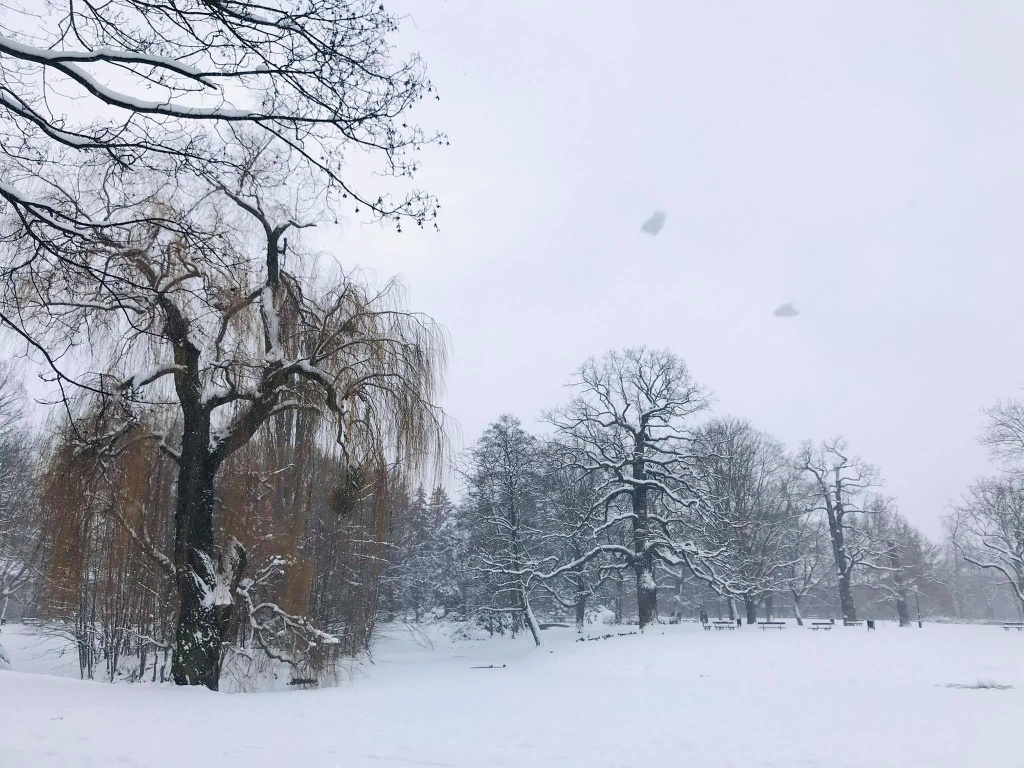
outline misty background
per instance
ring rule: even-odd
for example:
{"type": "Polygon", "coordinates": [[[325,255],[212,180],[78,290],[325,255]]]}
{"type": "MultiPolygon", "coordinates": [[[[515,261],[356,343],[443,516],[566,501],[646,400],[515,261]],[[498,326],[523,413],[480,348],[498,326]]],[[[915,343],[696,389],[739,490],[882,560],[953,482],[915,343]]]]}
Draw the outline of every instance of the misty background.
{"type": "Polygon", "coordinates": [[[432,5],[429,14],[408,0],[390,6],[409,15],[399,39],[425,57],[442,100],[415,111],[424,127],[448,131],[452,146],[425,152],[418,182],[442,199],[441,232],[382,229],[353,218],[317,235],[345,267],[358,265],[382,278],[401,273],[410,287],[410,305],[445,324],[453,340],[445,403],[466,444],[504,410],[533,427],[541,409],[563,402],[568,375],[587,357],[630,344],[672,348],[686,360],[695,378],[716,393],[716,412],[742,415],[790,444],[843,434],[855,452],[879,467],[902,512],[931,536],[939,533],[941,515],[973,477],[992,471],[978,442],[983,407],[1021,392],[1024,273],[1024,53],[1024,7],[1015,2],[822,4],[806,2],[736,5],[646,1],[642,13],[611,2],[481,4],[457,0],[432,5]],[[667,217],[656,237],[640,227],[658,209],[667,217]],[[785,302],[797,307],[797,317],[772,315],[785,302]]]}

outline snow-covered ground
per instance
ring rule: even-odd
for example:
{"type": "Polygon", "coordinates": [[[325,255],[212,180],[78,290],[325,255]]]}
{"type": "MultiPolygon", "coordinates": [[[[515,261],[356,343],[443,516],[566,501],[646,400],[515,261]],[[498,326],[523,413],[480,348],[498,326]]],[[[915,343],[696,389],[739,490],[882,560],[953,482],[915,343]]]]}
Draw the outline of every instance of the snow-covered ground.
{"type": "MultiPolygon", "coordinates": [[[[1024,634],[990,626],[936,625],[901,630],[888,622],[872,633],[862,627],[816,632],[790,625],[783,631],[702,631],[698,625],[663,626],[640,636],[618,636],[628,628],[594,628],[589,637],[612,632],[612,638],[580,643],[569,629],[545,631],[546,647],[534,649],[529,639],[451,640],[438,628],[427,638],[394,628],[379,644],[372,664],[360,664],[349,681],[334,689],[229,695],[157,685],[109,685],[13,671],[0,673],[0,766],[42,768],[82,766],[285,767],[492,766],[541,767],[770,766],[993,766],[1024,767],[1020,735],[1024,720],[1024,634]]],[[[53,667],[54,655],[33,660],[30,637],[9,626],[2,636],[15,669],[38,671],[53,667]]]]}

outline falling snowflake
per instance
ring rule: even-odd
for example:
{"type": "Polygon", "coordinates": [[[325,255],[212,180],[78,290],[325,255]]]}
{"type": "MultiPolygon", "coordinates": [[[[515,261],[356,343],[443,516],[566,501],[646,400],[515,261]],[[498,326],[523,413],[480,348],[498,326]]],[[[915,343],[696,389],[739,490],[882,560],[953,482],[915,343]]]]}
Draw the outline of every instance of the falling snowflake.
{"type": "Polygon", "coordinates": [[[653,236],[658,234],[663,227],[666,219],[666,215],[664,211],[657,211],[641,225],[641,230],[653,236]]]}
{"type": "Polygon", "coordinates": [[[799,312],[792,303],[784,303],[776,308],[773,313],[775,317],[784,318],[788,318],[798,316],[799,312]]]}

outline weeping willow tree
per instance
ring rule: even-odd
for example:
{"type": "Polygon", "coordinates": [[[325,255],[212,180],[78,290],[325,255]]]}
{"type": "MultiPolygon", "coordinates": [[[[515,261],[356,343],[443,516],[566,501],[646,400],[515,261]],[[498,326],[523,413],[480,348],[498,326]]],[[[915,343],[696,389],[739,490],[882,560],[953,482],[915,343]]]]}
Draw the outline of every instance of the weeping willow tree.
{"type": "MultiPolygon", "coordinates": [[[[288,0],[259,8],[237,0],[179,4],[130,0],[85,4],[62,1],[9,7],[0,21],[0,91],[0,153],[0,324],[17,336],[50,374],[66,411],[69,446],[78,456],[112,465],[122,452],[158,450],[174,469],[173,543],[164,551],[152,533],[118,522],[173,583],[178,610],[172,677],[179,683],[217,686],[224,640],[256,575],[239,532],[219,529],[218,485],[238,452],[296,412],[318,415],[292,442],[334,444],[345,486],[383,488],[396,470],[412,471],[440,441],[438,410],[433,406],[444,358],[440,335],[429,319],[406,311],[397,285],[374,290],[353,273],[319,283],[303,272],[287,240],[305,224],[294,215],[299,197],[335,217],[342,211],[393,224],[433,222],[438,207],[430,194],[403,186],[418,168],[420,147],[445,142],[441,134],[426,134],[408,117],[412,106],[435,93],[418,56],[395,59],[393,39],[399,19],[374,0],[288,0]],[[88,406],[74,405],[86,393],[88,406]]],[[[301,625],[282,611],[277,624],[301,625]]]]}
{"type": "Polygon", "coordinates": [[[240,613],[232,631],[235,649],[258,648],[273,658],[296,665],[303,679],[325,672],[337,656],[354,654],[367,649],[377,616],[384,571],[397,544],[396,506],[402,502],[404,483],[400,470],[383,462],[373,468],[347,464],[343,453],[329,442],[302,438],[320,427],[317,413],[296,411],[282,417],[232,457],[218,486],[223,528],[237,531],[252,566],[250,579],[242,584],[240,613]],[[333,637],[326,645],[306,621],[294,621],[297,616],[305,617],[333,637]]]}
{"type": "Polygon", "coordinates": [[[393,282],[374,289],[357,273],[338,272],[329,281],[310,277],[322,262],[301,259],[295,233],[307,226],[274,197],[293,168],[265,144],[251,144],[245,169],[231,187],[215,184],[174,205],[155,187],[145,214],[92,239],[88,246],[53,260],[27,242],[27,265],[10,284],[6,299],[41,350],[59,349],[63,360],[88,373],[74,377],[90,405],[76,409],[65,391],[69,449],[102,465],[139,452],[159,452],[174,470],[171,547],[163,549],[149,530],[127,515],[113,514],[130,538],[173,581],[177,613],[172,672],[176,683],[218,688],[225,641],[241,606],[256,633],[301,635],[307,643],[332,644],[339,639],[276,603],[257,602],[252,590],[279,575],[303,532],[299,501],[304,478],[276,484],[277,506],[283,515],[294,515],[267,570],[253,571],[243,533],[222,512],[221,484],[242,462],[232,460],[258,442],[280,471],[308,460],[308,452],[333,450],[341,506],[355,507],[366,497],[385,499],[395,474],[420,472],[443,445],[442,415],[435,404],[446,358],[443,333],[428,317],[405,310],[401,287],[393,282]]]}
{"type": "Polygon", "coordinates": [[[119,676],[139,680],[150,672],[155,680],[167,677],[173,616],[171,578],[136,544],[138,535],[161,545],[173,540],[172,518],[156,513],[173,505],[173,472],[170,462],[149,451],[99,451],[85,439],[84,429],[109,429],[109,424],[88,420],[83,413],[73,426],[66,418],[53,425],[41,476],[38,527],[44,552],[38,602],[50,630],[70,636],[76,645],[81,677],[92,679],[100,673],[112,680],[119,676]]]}
{"type": "MultiPolygon", "coordinates": [[[[223,673],[234,687],[246,687],[276,661],[291,664],[293,681],[329,681],[338,659],[367,649],[378,617],[383,579],[401,536],[404,479],[390,466],[382,478],[365,471],[346,471],[343,452],[330,439],[306,440],[311,431],[323,435],[316,412],[293,410],[276,418],[227,460],[215,482],[215,537],[237,540],[246,553],[247,569],[234,594],[235,609],[222,645],[223,673]]],[[[95,409],[95,400],[80,402],[74,422],[65,419],[53,427],[42,476],[40,532],[45,554],[39,602],[49,630],[71,638],[77,646],[82,677],[130,680],[164,680],[170,676],[177,610],[173,572],[164,568],[155,553],[173,550],[176,464],[163,452],[128,439],[113,447],[96,438],[115,429],[95,409]]],[[[164,431],[176,435],[181,429],[169,420],[164,431]]]]}

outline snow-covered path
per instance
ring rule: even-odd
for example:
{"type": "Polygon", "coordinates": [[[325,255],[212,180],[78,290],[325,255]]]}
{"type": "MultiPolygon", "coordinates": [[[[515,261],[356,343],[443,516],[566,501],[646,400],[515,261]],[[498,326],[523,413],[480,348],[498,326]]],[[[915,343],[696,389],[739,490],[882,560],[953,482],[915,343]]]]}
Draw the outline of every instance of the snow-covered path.
{"type": "Polygon", "coordinates": [[[695,625],[667,626],[645,634],[581,643],[567,630],[545,631],[547,647],[534,651],[528,639],[449,642],[440,637],[429,650],[398,634],[380,644],[374,665],[360,667],[351,682],[330,690],[230,695],[152,685],[112,685],[13,672],[0,673],[0,767],[69,768],[76,766],[286,767],[490,766],[617,766],[744,766],[1024,766],[1020,737],[1024,716],[1024,634],[991,627],[930,625],[900,631],[890,623],[871,633],[861,628],[839,628],[826,634],[790,626],[784,631],[703,632],[695,625]],[[1012,689],[970,688],[981,681],[1012,689]]]}

